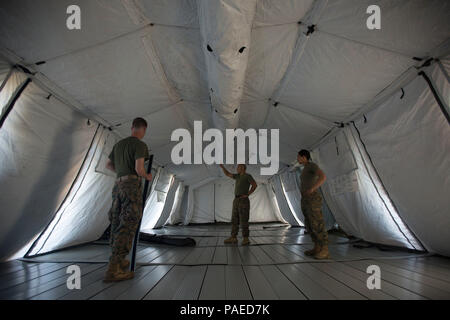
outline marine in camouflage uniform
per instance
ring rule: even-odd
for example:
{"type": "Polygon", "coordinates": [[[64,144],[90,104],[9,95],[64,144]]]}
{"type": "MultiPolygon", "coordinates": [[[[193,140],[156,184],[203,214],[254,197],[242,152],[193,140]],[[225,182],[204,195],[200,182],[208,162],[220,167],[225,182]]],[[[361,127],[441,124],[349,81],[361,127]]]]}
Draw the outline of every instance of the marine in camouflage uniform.
{"type": "Polygon", "coordinates": [[[235,180],[235,197],[233,201],[231,224],[232,223],[231,237],[225,240],[224,243],[229,244],[234,244],[238,242],[237,237],[239,229],[239,225],[241,225],[243,238],[242,245],[246,245],[250,244],[249,237],[249,218],[250,204],[249,195],[253,193],[257,186],[256,182],[251,175],[246,173],[246,166],[241,163],[238,167],[238,174],[233,174],[226,170],[222,164],[221,167],[227,176],[235,180]]]}
{"type": "Polygon", "coordinates": [[[304,167],[301,173],[301,206],[302,212],[305,218],[305,226],[314,243],[314,249],[305,252],[306,255],[311,255],[318,259],[325,259],[329,258],[328,249],[328,234],[325,225],[322,210],[322,197],[318,190],[317,182],[320,176],[323,175],[323,181],[319,182],[320,186],[325,180],[325,176],[319,167],[314,163],[310,161],[309,151],[305,157],[307,161],[305,159],[299,160],[299,162],[303,161],[304,167]]]}
{"type": "Polygon", "coordinates": [[[150,181],[151,175],[145,173],[144,162],[149,156],[147,145],[141,140],[145,134],[147,124],[143,118],[138,118],[133,121],[132,136],[124,139],[115,144],[110,154],[107,167],[116,172],[117,177],[112,192],[112,204],[109,214],[109,220],[111,224],[110,240],[111,254],[104,282],[120,281],[130,279],[135,275],[129,271],[130,262],[126,259],[131,249],[135,235],[142,217],[143,210],[142,177],[150,181]]]}
{"type": "Polygon", "coordinates": [[[112,206],[109,212],[109,220],[111,224],[110,243],[112,250],[110,260],[110,264],[114,265],[119,264],[123,270],[128,269],[129,263],[126,259],[131,249],[132,243],[142,215],[142,202],[143,204],[141,179],[136,177],[121,181],[120,179],[116,181],[112,193],[112,206]]]}

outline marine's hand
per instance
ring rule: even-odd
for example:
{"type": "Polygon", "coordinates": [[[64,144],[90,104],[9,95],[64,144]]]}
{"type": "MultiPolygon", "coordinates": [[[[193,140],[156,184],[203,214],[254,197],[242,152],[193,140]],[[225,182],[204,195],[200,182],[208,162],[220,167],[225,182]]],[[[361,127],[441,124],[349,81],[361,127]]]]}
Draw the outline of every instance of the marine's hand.
{"type": "Polygon", "coordinates": [[[147,179],[145,180],[151,181],[152,179],[152,174],[150,173],[151,174],[147,174],[145,178],[147,179]]]}

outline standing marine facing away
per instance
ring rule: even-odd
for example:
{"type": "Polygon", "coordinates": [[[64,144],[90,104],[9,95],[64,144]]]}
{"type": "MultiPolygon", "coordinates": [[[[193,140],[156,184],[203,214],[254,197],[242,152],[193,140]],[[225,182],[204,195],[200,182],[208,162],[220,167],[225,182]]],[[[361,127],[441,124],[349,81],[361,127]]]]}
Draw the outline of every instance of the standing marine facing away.
{"type": "Polygon", "coordinates": [[[318,190],[326,180],[326,176],[319,166],[311,161],[310,152],[306,150],[302,150],[298,152],[297,159],[300,165],[303,165],[304,167],[301,173],[301,207],[305,220],[305,226],[314,243],[314,248],[311,250],[305,251],[305,255],[312,256],[316,259],[329,259],[328,242],[328,234],[325,225],[322,210],[322,197],[318,190]]]}
{"type": "Polygon", "coordinates": [[[148,147],[142,140],[145,135],[147,127],[147,123],[145,119],[141,118],[135,118],[132,124],[131,136],[124,139],[115,144],[110,154],[107,164],[107,168],[115,172],[117,177],[112,193],[112,206],[109,212],[109,219],[111,223],[110,244],[112,250],[107,270],[104,281],[109,282],[120,281],[130,279],[134,277],[134,272],[129,271],[130,263],[126,258],[130,252],[131,246],[141,218],[142,218],[143,204],[142,178],[148,180],[152,180],[152,175],[146,173],[144,165],[145,160],[149,159],[148,147]]]}
{"type": "Polygon", "coordinates": [[[243,237],[242,245],[250,245],[249,236],[249,221],[250,203],[249,196],[254,192],[257,187],[257,184],[251,175],[246,173],[246,164],[239,164],[237,167],[237,174],[231,174],[222,164],[220,165],[225,175],[235,180],[235,197],[233,201],[232,216],[232,226],[231,237],[224,240],[224,243],[229,244],[235,244],[238,242],[237,237],[240,223],[241,225],[243,237]],[[249,189],[251,185],[251,189],[249,189]]]}

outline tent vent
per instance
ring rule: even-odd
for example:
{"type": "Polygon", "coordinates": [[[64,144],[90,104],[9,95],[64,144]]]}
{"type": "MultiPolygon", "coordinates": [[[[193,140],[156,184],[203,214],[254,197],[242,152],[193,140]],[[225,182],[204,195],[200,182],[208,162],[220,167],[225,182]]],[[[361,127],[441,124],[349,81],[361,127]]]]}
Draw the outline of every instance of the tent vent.
{"type": "Polygon", "coordinates": [[[246,48],[245,46],[239,49],[239,53],[243,53],[246,48]]]}
{"type": "Polygon", "coordinates": [[[279,103],[280,102],[276,102],[272,105],[275,107],[277,107],[279,103]]]}
{"type": "Polygon", "coordinates": [[[209,44],[207,45],[207,49],[209,52],[213,52],[213,51],[209,44]]]}
{"type": "Polygon", "coordinates": [[[413,57],[413,60],[418,61],[423,61],[423,58],[417,57],[413,57]]]}
{"type": "Polygon", "coordinates": [[[46,63],[46,61],[39,61],[34,64],[36,65],[41,65],[46,63]]]}
{"type": "Polygon", "coordinates": [[[367,123],[367,119],[366,115],[363,115],[364,121],[364,123],[367,123]]]}
{"type": "Polygon", "coordinates": [[[403,98],[405,94],[405,92],[403,88],[401,88],[402,94],[400,98],[400,99],[404,99],[403,98]]]}
{"type": "Polygon", "coordinates": [[[311,25],[307,27],[307,31],[306,36],[308,36],[314,32],[315,30],[316,25],[312,24],[314,25],[311,25]]]}
{"type": "Polygon", "coordinates": [[[48,101],[52,96],[52,94],[49,94],[46,98],[48,101]]]}
{"type": "Polygon", "coordinates": [[[234,111],[235,115],[237,113],[238,109],[237,107],[234,111]]]}

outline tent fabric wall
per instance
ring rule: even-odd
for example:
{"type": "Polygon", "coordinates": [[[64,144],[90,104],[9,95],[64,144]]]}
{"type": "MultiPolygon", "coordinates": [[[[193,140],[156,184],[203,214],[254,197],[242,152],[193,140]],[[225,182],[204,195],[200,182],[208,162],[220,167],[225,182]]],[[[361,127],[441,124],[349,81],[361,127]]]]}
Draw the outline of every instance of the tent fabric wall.
{"type": "Polygon", "coordinates": [[[0,234],[0,260],[7,257],[23,247],[51,221],[59,206],[67,194],[82,164],[94,135],[97,125],[92,122],[88,123],[86,118],[70,107],[64,104],[41,89],[32,82],[22,93],[0,131],[0,199],[2,204],[0,234]]]}
{"type": "Polygon", "coordinates": [[[301,225],[304,225],[304,217],[301,208],[301,196],[299,188],[297,184],[297,178],[295,172],[285,172],[279,175],[281,182],[283,191],[287,202],[291,211],[297,218],[301,223],[301,225]]]}
{"type": "Polygon", "coordinates": [[[215,222],[214,211],[214,184],[206,184],[197,188],[193,192],[193,200],[194,200],[192,217],[189,223],[210,223],[215,222]]]}
{"type": "MultiPolygon", "coordinates": [[[[232,209],[232,205],[234,198],[234,181],[228,178],[222,178],[211,181],[196,188],[193,192],[193,201],[192,218],[188,221],[192,223],[231,222],[232,209]]],[[[267,192],[267,185],[260,183],[255,191],[250,197],[250,217],[249,222],[283,221],[282,217],[274,209],[267,192]]]]}
{"type": "Polygon", "coordinates": [[[173,182],[173,176],[167,169],[161,168],[158,172],[158,176],[155,180],[152,186],[152,190],[146,202],[142,219],[141,226],[141,230],[150,229],[154,227],[158,220],[164,208],[165,203],[167,198],[167,194],[173,182]]]}
{"type": "Polygon", "coordinates": [[[276,202],[278,206],[280,213],[285,221],[286,221],[293,226],[301,226],[301,223],[291,210],[287,202],[283,189],[281,182],[281,179],[279,175],[276,175],[269,179],[269,184],[273,191],[275,195],[276,202]]]}
{"type": "Polygon", "coordinates": [[[174,225],[179,224],[184,222],[187,211],[188,198],[189,190],[189,186],[184,186],[183,189],[182,193],[182,197],[180,201],[180,204],[176,209],[171,215],[167,223],[171,225],[174,225]]]}
{"type": "Polygon", "coordinates": [[[178,189],[181,186],[181,182],[175,179],[172,183],[167,193],[163,209],[157,221],[153,227],[154,229],[162,227],[166,222],[169,218],[173,208],[176,203],[176,197],[178,189]]]}
{"type": "MultiPolygon", "coordinates": [[[[422,77],[418,77],[404,88],[404,96],[401,91],[378,108],[367,114],[367,123],[357,122],[356,125],[360,132],[361,136],[380,177],[393,200],[401,217],[428,250],[434,252],[450,256],[450,235],[448,231],[450,225],[448,189],[450,191],[450,159],[449,155],[450,145],[450,126],[438,105],[426,81],[422,77]]],[[[435,65],[425,73],[432,74],[437,87],[441,89],[441,95],[449,102],[449,83],[442,72],[437,71],[439,66],[435,65]]]]}
{"type": "Polygon", "coordinates": [[[329,177],[322,187],[327,202],[336,220],[343,230],[352,235],[371,242],[417,249],[422,249],[415,241],[412,235],[404,233],[405,225],[399,223],[397,214],[376,177],[374,177],[349,127],[345,127],[333,140],[329,141],[315,151],[314,157],[319,165],[329,177]]]}
{"type": "Polygon", "coordinates": [[[178,187],[176,191],[174,201],[168,218],[164,224],[164,225],[168,224],[172,224],[172,225],[178,220],[180,213],[180,209],[182,205],[182,201],[184,197],[186,188],[184,185],[184,183],[180,181],[178,185],[178,187]]]}
{"type": "Polygon", "coordinates": [[[27,75],[15,69],[12,69],[10,75],[8,71],[2,75],[4,76],[3,82],[0,78],[1,91],[0,92],[0,116],[2,119],[6,111],[5,107],[6,107],[11,99],[26,80],[27,79],[27,75]]]}
{"type": "Polygon", "coordinates": [[[64,201],[52,222],[44,232],[29,255],[40,254],[66,247],[97,240],[103,233],[109,224],[108,216],[108,212],[111,206],[111,194],[115,178],[105,174],[96,172],[96,165],[103,153],[103,148],[109,136],[114,134],[107,129],[101,127],[98,131],[83,166],[73,187],[64,201]]]}

